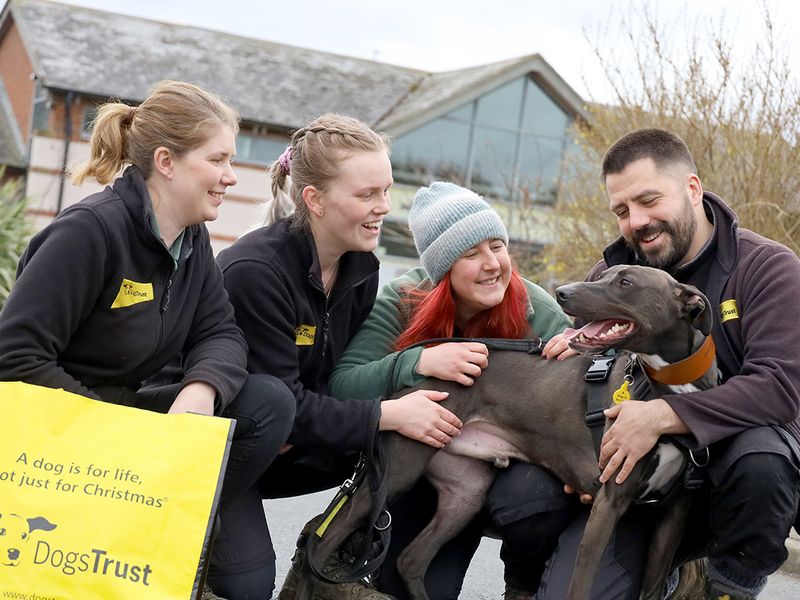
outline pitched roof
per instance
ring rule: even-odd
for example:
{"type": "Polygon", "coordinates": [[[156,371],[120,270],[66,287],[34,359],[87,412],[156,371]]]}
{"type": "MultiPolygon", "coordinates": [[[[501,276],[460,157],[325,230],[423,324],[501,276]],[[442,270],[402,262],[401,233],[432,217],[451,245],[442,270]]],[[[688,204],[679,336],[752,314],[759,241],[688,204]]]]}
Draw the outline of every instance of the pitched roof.
{"type": "Polygon", "coordinates": [[[532,73],[537,82],[547,91],[562,108],[572,115],[587,119],[588,113],[581,98],[552,68],[539,53],[485,65],[453,71],[437,73],[426,73],[385,116],[378,125],[396,134],[403,133],[438,115],[443,114],[513,79],[532,73]]]}
{"type": "Polygon", "coordinates": [[[564,99],[572,113],[581,112],[583,102],[538,55],[444,73],[434,73],[198,28],[167,23],[42,0],[11,0],[9,6],[37,73],[44,86],[102,97],[117,97],[132,101],[143,101],[152,86],[161,79],[178,79],[192,82],[226,97],[246,121],[291,128],[329,111],[346,113],[396,134],[395,127],[405,132],[424,116],[423,122],[450,109],[454,100],[467,101],[488,86],[492,87],[511,73],[538,70],[565,89],[564,99]]]}

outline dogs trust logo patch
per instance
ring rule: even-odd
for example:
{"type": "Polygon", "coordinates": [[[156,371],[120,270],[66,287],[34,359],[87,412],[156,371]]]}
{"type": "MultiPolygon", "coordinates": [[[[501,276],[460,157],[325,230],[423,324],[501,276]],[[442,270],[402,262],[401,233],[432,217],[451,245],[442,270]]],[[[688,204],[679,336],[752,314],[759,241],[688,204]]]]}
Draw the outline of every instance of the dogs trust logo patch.
{"type": "Polygon", "coordinates": [[[296,340],[296,346],[311,346],[314,344],[316,329],[316,325],[300,324],[295,328],[296,340]]]}
{"type": "Polygon", "coordinates": [[[721,323],[734,319],[739,319],[738,307],[735,299],[724,300],[720,305],[720,313],[721,323]]]}
{"type": "Polygon", "coordinates": [[[49,532],[56,528],[56,525],[51,523],[44,517],[25,518],[16,514],[0,513],[0,567],[17,567],[25,554],[31,551],[30,539],[40,531],[49,532]]]}
{"type": "Polygon", "coordinates": [[[127,279],[123,279],[118,293],[110,308],[114,309],[123,308],[140,303],[154,300],[153,283],[140,283],[127,279]]]}

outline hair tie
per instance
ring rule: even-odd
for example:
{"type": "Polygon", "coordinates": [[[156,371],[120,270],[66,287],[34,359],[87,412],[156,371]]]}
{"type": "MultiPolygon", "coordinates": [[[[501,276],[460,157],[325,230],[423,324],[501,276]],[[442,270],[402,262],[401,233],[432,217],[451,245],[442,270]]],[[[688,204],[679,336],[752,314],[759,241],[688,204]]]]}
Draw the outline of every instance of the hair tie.
{"type": "Polygon", "coordinates": [[[292,147],[290,144],[278,158],[278,162],[283,171],[288,175],[290,172],[292,151],[292,147]]]}
{"type": "Polygon", "coordinates": [[[136,106],[131,106],[133,107],[129,107],[127,115],[124,120],[125,124],[129,125],[132,124],[134,117],[138,107],[136,106]]]}

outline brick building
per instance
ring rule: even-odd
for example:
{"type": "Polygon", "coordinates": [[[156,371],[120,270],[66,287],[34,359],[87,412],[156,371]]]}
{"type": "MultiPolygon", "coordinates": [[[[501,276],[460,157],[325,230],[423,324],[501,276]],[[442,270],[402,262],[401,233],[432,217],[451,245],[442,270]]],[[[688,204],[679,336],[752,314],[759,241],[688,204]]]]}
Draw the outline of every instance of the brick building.
{"type": "Polygon", "coordinates": [[[442,177],[473,187],[492,201],[507,221],[518,250],[533,251],[548,239],[549,207],[557,192],[571,121],[586,117],[582,98],[537,54],[456,71],[434,73],[197,28],[88,9],[44,0],[8,0],[0,16],[0,162],[11,175],[23,175],[31,213],[40,227],[65,207],[99,188],[87,182],[79,189],[62,179],[63,170],[85,158],[91,121],[99,104],[116,97],[132,105],[143,100],[154,83],[166,78],[193,82],[224,97],[241,113],[242,125],[237,144],[237,185],[230,190],[218,220],[208,225],[215,248],[220,250],[257,223],[266,189],[265,167],[284,149],[291,131],[321,113],[332,111],[352,115],[395,138],[392,154],[395,181],[392,212],[385,225],[381,243],[385,278],[410,265],[415,255],[405,224],[409,200],[417,186],[442,177]],[[522,197],[538,211],[535,221],[521,224],[517,208],[522,197]]]}

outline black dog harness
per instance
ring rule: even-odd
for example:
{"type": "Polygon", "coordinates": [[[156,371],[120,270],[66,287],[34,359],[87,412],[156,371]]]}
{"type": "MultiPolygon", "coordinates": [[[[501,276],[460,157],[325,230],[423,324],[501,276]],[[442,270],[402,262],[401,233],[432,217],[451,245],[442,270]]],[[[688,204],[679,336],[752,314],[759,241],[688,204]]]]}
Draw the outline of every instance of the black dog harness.
{"type": "MultiPolygon", "coordinates": [[[[594,357],[584,376],[587,386],[587,407],[585,415],[585,422],[592,434],[596,454],[599,460],[606,419],[603,411],[608,408],[608,387],[606,383],[618,355],[613,350],[608,353],[594,357]]],[[[656,496],[637,498],[634,502],[638,504],[661,502],[668,498],[680,487],[691,490],[700,488],[705,480],[705,474],[709,459],[709,448],[696,452],[690,449],[677,437],[669,436],[671,441],[684,455],[684,470],[656,496]]],[[[647,400],[652,392],[651,378],[672,384],[685,383],[685,381],[664,381],[656,371],[642,364],[635,354],[629,354],[624,370],[623,383],[612,395],[613,402],[617,404],[632,398],[647,400]]],[[[714,348],[709,335],[696,354],[702,354],[701,361],[705,361],[709,353],[713,356],[714,348]]],[[[699,379],[708,368],[704,366],[699,373],[692,371],[691,380],[699,379]]],[[[672,372],[668,371],[663,375],[672,378],[672,372]]]]}

